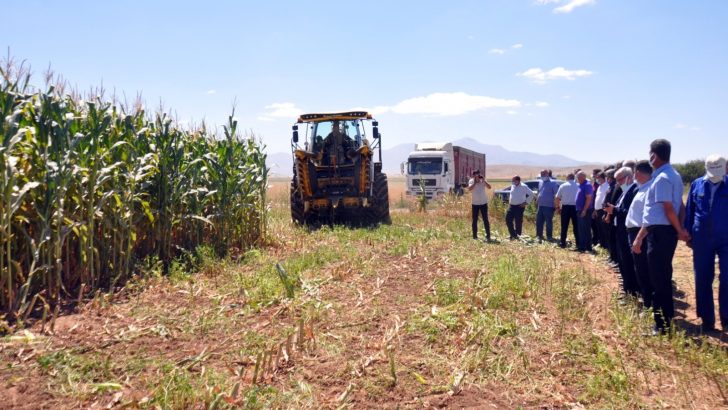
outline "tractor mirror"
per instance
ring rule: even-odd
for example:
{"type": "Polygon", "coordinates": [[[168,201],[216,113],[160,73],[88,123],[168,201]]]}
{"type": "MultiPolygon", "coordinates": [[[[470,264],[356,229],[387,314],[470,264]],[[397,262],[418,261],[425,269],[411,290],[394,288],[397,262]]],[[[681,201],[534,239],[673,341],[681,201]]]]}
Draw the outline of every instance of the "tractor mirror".
{"type": "Polygon", "coordinates": [[[446,161],[444,164],[444,172],[447,173],[448,171],[448,164],[446,161]]]}
{"type": "Polygon", "coordinates": [[[380,138],[380,134],[377,126],[374,126],[373,129],[373,137],[374,139],[378,139],[380,138]]]}
{"type": "Polygon", "coordinates": [[[297,143],[299,140],[298,131],[298,127],[299,126],[295,125],[292,127],[293,131],[293,136],[292,138],[294,143],[297,143]]]}

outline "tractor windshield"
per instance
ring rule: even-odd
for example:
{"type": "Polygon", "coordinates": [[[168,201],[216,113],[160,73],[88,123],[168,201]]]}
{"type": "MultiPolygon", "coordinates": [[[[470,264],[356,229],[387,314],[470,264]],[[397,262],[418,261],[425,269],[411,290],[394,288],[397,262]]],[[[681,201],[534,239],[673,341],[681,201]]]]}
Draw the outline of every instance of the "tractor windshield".
{"type": "Polygon", "coordinates": [[[360,146],[363,135],[363,128],[359,120],[339,120],[334,121],[325,121],[312,124],[312,143],[313,151],[317,151],[317,148],[321,147],[327,140],[336,139],[342,143],[356,147],[360,146]]]}

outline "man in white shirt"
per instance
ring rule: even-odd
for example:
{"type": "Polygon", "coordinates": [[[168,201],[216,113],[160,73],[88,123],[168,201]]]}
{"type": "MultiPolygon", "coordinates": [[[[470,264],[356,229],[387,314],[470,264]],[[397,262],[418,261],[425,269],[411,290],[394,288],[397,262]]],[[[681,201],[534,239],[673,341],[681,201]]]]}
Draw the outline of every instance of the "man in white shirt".
{"type": "Polygon", "coordinates": [[[597,174],[597,179],[596,179],[598,186],[595,196],[594,203],[594,211],[592,217],[596,222],[598,235],[599,235],[599,244],[604,249],[608,249],[608,233],[605,229],[603,219],[605,215],[605,211],[603,208],[607,195],[609,189],[609,185],[606,180],[606,175],[603,171],[597,174]]]}
{"type": "Polygon", "coordinates": [[[560,185],[556,195],[555,203],[557,212],[560,214],[561,222],[560,247],[565,249],[566,245],[566,239],[568,235],[569,223],[571,222],[575,238],[575,243],[578,242],[576,238],[578,234],[577,225],[576,200],[576,196],[579,190],[579,187],[575,180],[575,174],[568,174],[566,183],[560,185]]]}
{"type": "Polygon", "coordinates": [[[467,189],[472,193],[472,231],[473,239],[478,239],[477,233],[478,231],[478,222],[479,214],[483,215],[482,216],[486,233],[486,241],[491,242],[490,228],[488,216],[488,197],[486,193],[486,188],[491,190],[491,186],[484,178],[478,169],[472,172],[472,177],[469,181],[467,189]]]}
{"type": "Polygon", "coordinates": [[[522,233],[523,215],[526,207],[533,199],[534,195],[530,188],[521,184],[521,177],[517,175],[512,178],[512,184],[510,192],[509,208],[506,214],[506,222],[509,232],[511,241],[517,239],[522,233]]]}

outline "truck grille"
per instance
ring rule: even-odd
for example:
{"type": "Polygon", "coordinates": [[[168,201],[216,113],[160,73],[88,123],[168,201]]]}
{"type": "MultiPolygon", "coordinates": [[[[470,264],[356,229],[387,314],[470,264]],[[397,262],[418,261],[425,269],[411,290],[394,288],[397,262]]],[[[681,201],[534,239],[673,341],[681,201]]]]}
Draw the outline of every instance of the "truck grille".
{"type": "MultiPolygon", "coordinates": [[[[424,182],[425,186],[436,186],[436,179],[424,179],[424,182]]],[[[414,187],[419,187],[420,185],[420,180],[418,179],[413,179],[411,182],[411,186],[414,187]]]]}

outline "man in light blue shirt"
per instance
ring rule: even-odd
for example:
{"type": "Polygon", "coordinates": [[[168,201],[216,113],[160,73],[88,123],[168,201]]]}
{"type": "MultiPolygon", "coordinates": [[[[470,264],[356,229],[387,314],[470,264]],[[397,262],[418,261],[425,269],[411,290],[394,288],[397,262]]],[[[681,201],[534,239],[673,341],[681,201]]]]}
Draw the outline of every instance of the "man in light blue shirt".
{"type": "Polygon", "coordinates": [[[559,187],[558,184],[550,179],[547,169],[546,170],[541,171],[541,182],[539,186],[537,201],[538,208],[537,212],[536,229],[539,240],[543,240],[543,233],[544,223],[546,226],[546,236],[548,241],[553,241],[553,229],[554,201],[559,187]]]}
{"type": "MultiPolygon", "coordinates": [[[[634,242],[640,231],[643,223],[643,213],[646,196],[649,189],[652,183],[652,168],[647,160],[636,162],[635,169],[635,178],[639,187],[630,205],[625,222],[628,239],[630,246],[634,242]]],[[[652,307],[652,301],[654,293],[651,283],[645,246],[642,243],[639,251],[632,250],[632,258],[637,279],[639,284],[644,308],[648,309],[652,307]]]]}
{"type": "Polygon", "coordinates": [[[670,163],[671,146],[669,140],[659,139],[652,142],[650,146],[650,163],[654,170],[652,184],[647,192],[643,214],[642,226],[632,246],[635,253],[641,252],[642,242],[646,238],[648,267],[652,286],[654,291],[653,304],[656,332],[665,333],[669,330],[674,314],[674,308],[672,286],[672,276],[673,272],[672,261],[678,240],[689,240],[689,234],[683,226],[685,215],[685,208],[682,201],[683,187],[682,179],[670,163]]]}
{"type": "Polygon", "coordinates": [[[557,212],[559,212],[561,221],[560,248],[565,248],[567,243],[566,240],[570,223],[572,224],[575,239],[575,243],[578,243],[578,237],[576,205],[576,198],[579,187],[575,181],[575,174],[568,174],[566,183],[562,184],[557,191],[555,202],[557,212]]]}

